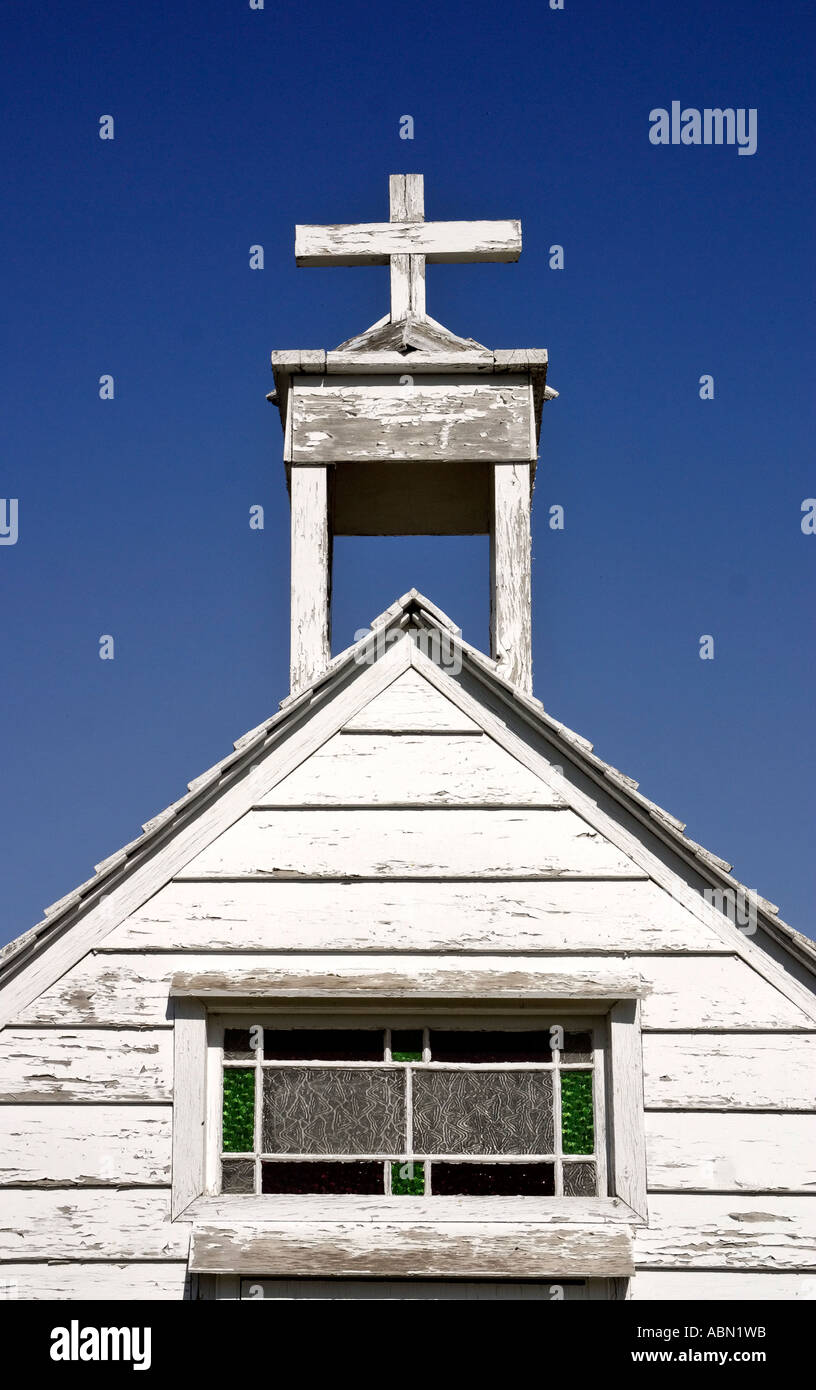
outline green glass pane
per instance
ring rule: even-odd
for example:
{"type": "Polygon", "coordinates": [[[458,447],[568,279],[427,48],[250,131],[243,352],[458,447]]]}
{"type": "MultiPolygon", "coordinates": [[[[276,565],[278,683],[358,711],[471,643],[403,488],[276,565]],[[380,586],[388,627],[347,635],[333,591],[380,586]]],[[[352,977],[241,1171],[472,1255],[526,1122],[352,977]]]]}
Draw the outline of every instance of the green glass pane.
{"type": "Polygon", "coordinates": [[[223,1076],[223,1130],[222,1151],[227,1152],[252,1152],[254,1148],[254,1114],[255,1082],[254,1069],[225,1068],[223,1076]]]}
{"type": "Polygon", "coordinates": [[[561,1076],[562,1141],[562,1151],[567,1154],[592,1154],[594,1150],[592,1072],[562,1071],[561,1076]]]}
{"type": "Polygon", "coordinates": [[[421,1030],[393,1030],[391,1038],[391,1052],[392,1060],[396,1062],[421,1062],[423,1058],[423,1035],[421,1030]]]}
{"type": "Polygon", "coordinates": [[[424,1163],[420,1162],[405,1161],[391,1163],[391,1189],[392,1195],[424,1195],[425,1189],[424,1163]]]}

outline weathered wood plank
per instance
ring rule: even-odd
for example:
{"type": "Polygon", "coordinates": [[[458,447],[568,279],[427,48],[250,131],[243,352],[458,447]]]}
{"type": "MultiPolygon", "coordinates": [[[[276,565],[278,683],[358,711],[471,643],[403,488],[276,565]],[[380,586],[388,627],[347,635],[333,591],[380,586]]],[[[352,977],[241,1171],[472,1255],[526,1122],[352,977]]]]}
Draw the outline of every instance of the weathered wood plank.
{"type": "Polygon", "coordinates": [[[648,1183],[650,1191],[702,1191],[796,1192],[816,1194],[816,1115],[647,1112],[645,1117],[648,1183]]]}
{"type": "MultiPolygon", "coordinates": [[[[441,372],[494,374],[494,355],[485,349],[475,347],[471,350],[454,349],[413,350],[408,356],[396,349],[348,351],[330,351],[325,354],[325,361],[314,370],[325,370],[330,375],[365,374],[404,374],[408,366],[412,375],[437,374],[441,372]]],[[[520,360],[513,368],[499,368],[516,372],[526,369],[527,362],[520,360]]]]}
{"type": "Polygon", "coordinates": [[[719,951],[722,945],[712,932],[649,880],[582,881],[578,880],[478,883],[273,883],[175,882],[167,885],[105,940],[103,951],[175,950],[264,951],[316,951],[515,952],[596,952],[607,954],[656,951],[677,953],[719,951]]]}
{"type": "Polygon", "coordinates": [[[206,1076],[207,1022],[205,1008],[197,1000],[177,1000],[174,1011],[174,1086],[172,1128],[172,1213],[174,1220],[196,1198],[203,1192],[205,1183],[205,1158],[206,1076]]]}
{"type": "MultiPolygon", "coordinates": [[[[531,445],[531,398],[529,386],[511,377],[471,381],[460,374],[455,384],[436,384],[433,379],[419,376],[410,383],[377,384],[376,377],[359,386],[345,379],[341,385],[329,385],[324,377],[314,386],[311,378],[294,378],[290,404],[292,416],[292,464],[301,466],[352,463],[379,460],[389,463],[404,461],[486,461],[492,463],[529,463],[536,454],[531,445]]],[[[406,359],[406,372],[410,372],[410,359],[406,359]]]]}
{"type": "Polygon", "coordinates": [[[647,1034],[643,1044],[645,1104],[656,1109],[720,1110],[816,1110],[816,1034],[699,1035],[695,1036],[647,1034]]]}
{"type": "Polygon", "coordinates": [[[628,1297],[635,1301],[685,1301],[705,1303],[714,1301],[753,1302],[786,1301],[811,1301],[816,1299],[816,1276],[808,1274],[762,1273],[689,1270],[680,1272],[664,1271],[638,1271],[631,1281],[628,1297]]]}
{"type": "Polygon", "coordinates": [[[365,810],[310,811],[292,810],[249,812],[186,865],[179,878],[267,875],[278,878],[317,878],[562,877],[629,878],[643,876],[631,861],[570,810],[365,810]]]}
{"type": "Polygon", "coordinates": [[[691,1195],[654,1195],[649,1198],[650,1224],[635,1231],[635,1261],[638,1268],[663,1269],[779,1270],[816,1270],[816,1200],[810,1197],[691,1195]]]}
{"type": "Polygon", "coordinates": [[[789,1028],[813,1032],[813,1021],[800,1008],[737,956],[712,956],[700,961],[691,956],[683,958],[638,958],[638,968],[651,984],[653,993],[643,1002],[643,1029],[713,1030],[758,1032],[789,1028]]]}
{"type": "Polygon", "coordinates": [[[330,640],[330,589],[331,545],[329,533],[328,482],[325,467],[307,471],[291,470],[291,607],[290,630],[290,688],[294,692],[311,683],[326,669],[331,659],[330,640]]]}
{"type": "Polygon", "coordinates": [[[186,1262],[142,1263],[113,1263],[100,1262],[0,1263],[0,1300],[7,1298],[36,1301],[43,1300],[135,1301],[178,1300],[189,1298],[190,1282],[186,1262]]]}
{"type": "MultiPolygon", "coordinates": [[[[425,256],[417,254],[411,255],[401,254],[390,257],[391,298],[391,322],[407,318],[410,314],[421,319],[425,314],[425,256]]],[[[424,180],[422,175],[409,174],[405,175],[391,175],[389,182],[390,222],[395,223],[414,223],[424,221],[424,180]]]]}
{"type": "Polygon", "coordinates": [[[57,1252],[60,1259],[86,1261],[186,1261],[189,1247],[190,1225],[184,1222],[170,1223],[170,1190],[117,1190],[113,1189],[37,1190],[0,1189],[0,1260],[52,1260],[57,1252]]]}
{"type": "Polygon", "coordinates": [[[260,970],[281,989],[328,997],[360,994],[378,998],[441,997],[463,1000],[500,995],[515,998],[551,986],[557,998],[569,999],[586,988],[588,998],[597,997],[598,988],[617,989],[623,979],[641,979],[650,992],[642,1003],[643,1028],[759,1032],[783,1029],[812,1032],[812,1022],[755,972],[733,957],[640,955],[616,961],[615,957],[573,956],[559,958],[474,956],[443,958],[408,954],[300,955],[260,956],[187,952],[162,955],[101,955],[88,957],[17,1015],[16,1024],[160,1027],[169,1023],[169,983],[178,972],[231,976],[260,970]]]}
{"type": "Polygon", "coordinates": [[[480,726],[437,690],[415,670],[408,670],[384,690],[375,696],[360,710],[346,721],[343,729],[347,732],[385,732],[404,734],[424,732],[482,734],[480,726]]]}
{"type": "Polygon", "coordinates": [[[516,220],[473,221],[337,224],[321,225],[299,224],[295,230],[295,253],[297,266],[379,265],[387,263],[391,255],[424,255],[427,261],[434,263],[456,263],[478,261],[510,262],[518,260],[521,250],[521,224],[516,220]]]}
{"type": "Polygon", "coordinates": [[[625,1276],[633,1271],[630,1234],[627,1227],[579,1226],[557,1230],[543,1226],[504,1223],[396,1225],[309,1222],[301,1225],[194,1225],[189,1267],[196,1272],[266,1274],[282,1276],[485,1277],[625,1276]]]}
{"type": "Polygon", "coordinates": [[[573,1004],[580,1013],[590,1001],[610,1002],[639,996],[649,988],[639,975],[591,958],[570,957],[568,969],[561,960],[543,968],[540,961],[518,958],[496,969],[495,959],[475,958],[481,965],[461,971],[447,962],[427,967],[425,959],[415,963],[413,969],[392,970],[389,958],[361,958],[359,965],[345,964],[337,957],[302,957],[296,969],[268,964],[246,969],[246,956],[238,967],[233,959],[227,969],[215,967],[216,956],[203,957],[203,969],[182,969],[172,977],[171,994],[179,997],[263,1000],[308,998],[347,999],[486,999],[538,1001],[555,1009],[573,1004]]]}
{"type": "Polygon", "coordinates": [[[172,1099],[173,1062],[171,1037],[167,1031],[120,1031],[85,1029],[80,1030],[39,1028],[19,1029],[10,1027],[0,1032],[0,1102],[22,1104],[53,1101],[81,1103],[107,1101],[132,1102],[160,1102],[172,1099]]]}
{"type": "Polygon", "coordinates": [[[513,467],[494,468],[490,536],[490,618],[491,656],[498,662],[500,672],[506,680],[526,693],[532,693],[531,542],[530,527],[531,481],[529,464],[517,463],[513,467]]]}
{"type": "MultiPolygon", "coordinates": [[[[632,1214],[623,1202],[608,1198],[560,1198],[444,1197],[412,1198],[409,1203],[401,1199],[372,1196],[310,1196],[308,1200],[308,1220],[323,1222],[409,1224],[432,1222],[477,1224],[481,1222],[518,1224],[529,1221],[541,1226],[608,1223],[632,1224],[632,1214]]],[[[220,1224],[270,1222],[280,1226],[290,1222],[301,1224],[305,1218],[303,1197],[269,1194],[260,1197],[250,1196],[241,1197],[205,1196],[198,1198],[187,1210],[184,1217],[200,1224],[220,1224]]]]}
{"type": "Polygon", "coordinates": [[[647,1211],[647,1188],[643,1104],[640,1015],[638,1002],[634,998],[616,1003],[610,1012],[608,1022],[610,1067],[608,1106],[612,1116],[610,1155],[613,1191],[624,1200],[641,1219],[645,1220],[647,1211]]]}
{"type": "Polygon", "coordinates": [[[171,1136],[171,1112],[169,1106],[101,1105],[90,1108],[59,1103],[50,1105],[0,1105],[0,1186],[92,1186],[110,1184],[164,1185],[170,1180],[171,1136]]]}
{"type": "Polygon", "coordinates": [[[449,805],[492,806],[512,805],[563,806],[562,798],[486,736],[476,738],[469,735],[360,735],[341,732],[266,795],[259,797],[255,807],[449,805]]]}

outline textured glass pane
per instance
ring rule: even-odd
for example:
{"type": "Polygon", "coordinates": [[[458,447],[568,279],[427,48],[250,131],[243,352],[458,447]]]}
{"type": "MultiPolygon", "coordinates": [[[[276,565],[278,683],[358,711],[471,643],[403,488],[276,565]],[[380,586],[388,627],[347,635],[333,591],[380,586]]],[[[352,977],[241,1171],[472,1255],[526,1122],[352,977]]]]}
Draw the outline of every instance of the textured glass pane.
{"type": "Polygon", "coordinates": [[[254,1114],[255,1074],[253,1069],[225,1068],[223,1074],[223,1128],[222,1149],[226,1152],[251,1152],[254,1148],[254,1114]]]}
{"type": "Polygon", "coordinates": [[[413,1148],[418,1153],[474,1153],[497,1154],[552,1153],[554,1146],[552,1073],[530,1071],[480,1072],[462,1071],[415,1071],[413,1075],[413,1148]]]}
{"type": "Polygon", "coordinates": [[[391,1163],[391,1189],[392,1195],[425,1195],[425,1170],[424,1163],[409,1161],[403,1162],[391,1163]]]}
{"type": "Polygon", "coordinates": [[[423,1061],[423,1034],[421,1030],[393,1030],[391,1038],[391,1053],[393,1061],[423,1061]]]}
{"type": "Polygon", "coordinates": [[[590,1033],[565,1033],[564,1044],[561,1054],[561,1060],[568,1063],[592,1061],[592,1039],[590,1033]]]}
{"type": "Polygon", "coordinates": [[[563,1188],[565,1196],[595,1196],[597,1192],[596,1163],[576,1162],[578,1163],[563,1163],[563,1188]]]}
{"type": "Polygon", "coordinates": [[[561,1072],[562,1142],[563,1152],[569,1154],[591,1154],[594,1149],[594,1136],[592,1082],[592,1072],[561,1072]]]}
{"type": "Polygon", "coordinates": [[[384,1166],[382,1162],[266,1162],[262,1164],[262,1193],[339,1194],[365,1194],[382,1195],[384,1191],[384,1166]]]}
{"type": "Polygon", "coordinates": [[[253,1056],[253,1051],[250,1045],[250,1029],[225,1029],[224,1038],[224,1058],[231,1060],[239,1060],[248,1059],[253,1056]]]}
{"type": "Polygon", "coordinates": [[[295,1029],[289,1030],[265,1029],[264,1034],[264,1056],[265,1060],[382,1061],[384,1057],[384,1035],[382,1029],[352,1030],[312,1029],[295,1029]]]}
{"type": "Polygon", "coordinates": [[[549,1036],[549,1032],[520,1030],[516,1031],[485,1031],[456,1030],[444,1031],[430,1030],[431,1061],[452,1062],[533,1061],[548,1062],[552,1060],[549,1036]]]}
{"type": "Polygon", "coordinates": [[[262,1151],[270,1153],[398,1153],[404,1149],[406,1141],[405,1108],[405,1075],[403,1070],[327,1068],[264,1068],[262,1151]]]}
{"type": "Polygon", "coordinates": [[[554,1194],[554,1166],[548,1163],[530,1164],[451,1163],[435,1161],[432,1165],[431,1182],[433,1195],[550,1196],[554,1194]]]}
{"type": "Polygon", "coordinates": [[[222,1162],[222,1193],[229,1194],[245,1194],[254,1192],[254,1175],[255,1165],[253,1160],[245,1160],[227,1160],[222,1162]]]}

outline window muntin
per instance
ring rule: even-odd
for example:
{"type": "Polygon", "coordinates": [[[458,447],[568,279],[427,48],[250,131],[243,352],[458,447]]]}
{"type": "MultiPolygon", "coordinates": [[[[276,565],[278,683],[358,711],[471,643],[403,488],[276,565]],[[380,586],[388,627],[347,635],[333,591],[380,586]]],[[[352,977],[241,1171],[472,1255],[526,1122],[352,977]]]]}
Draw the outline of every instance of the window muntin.
{"type": "Polygon", "coordinates": [[[225,1194],[290,1193],[310,1194],[557,1196],[591,1197],[606,1195],[602,1113],[602,1073],[596,1028],[579,1019],[568,1027],[472,1026],[378,1027],[291,1027],[257,1023],[245,1028],[224,1027],[220,1190],[225,1194]]]}

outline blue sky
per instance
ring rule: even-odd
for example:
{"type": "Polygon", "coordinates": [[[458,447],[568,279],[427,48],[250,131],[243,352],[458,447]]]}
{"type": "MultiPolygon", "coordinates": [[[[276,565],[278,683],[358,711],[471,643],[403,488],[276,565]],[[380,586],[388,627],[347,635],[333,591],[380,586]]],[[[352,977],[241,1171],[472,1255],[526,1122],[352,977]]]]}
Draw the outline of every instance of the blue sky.
{"type": "MultiPolygon", "coordinates": [[[[814,934],[813,585],[816,538],[801,533],[801,501],[816,494],[813,448],[814,201],[812,67],[816,22],[809,4],[565,2],[564,10],[508,3],[250,5],[242,0],[109,1],[64,7],[15,6],[5,14],[3,259],[6,327],[0,496],[19,498],[19,541],[0,547],[3,729],[0,941],[20,933],[253,726],[274,711],[288,684],[288,514],[277,413],[268,405],[270,348],[332,347],[388,311],[386,269],[295,269],[294,223],[386,220],[388,173],[423,172],[428,218],[522,218],[525,248],[518,264],[429,267],[428,313],[491,347],[548,347],[558,401],[546,407],[534,510],[534,693],[627,774],[802,930],[814,934]],[[649,111],[677,100],[689,107],[757,108],[758,151],[649,144],[649,111]],[[99,635],[115,636],[115,661],[99,660],[99,635]],[[565,507],[564,532],[546,526],[552,503],[565,507]],[[115,400],[99,401],[101,374],[114,374],[115,400]],[[265,530],[249,530],[249,506],[265,506],[265,530]],[[115,140],[98,139],[100,115],[114,115],[115,140]],[[715,636],[715,660],[699,660],[700,635],[715,636]],[[265,270],[249,270],[250,245],[264,245],[265,270]],[[715,400],[699,400],[701,374],[714,375],[715,400]],[[549,269],[550,245],[564,245],[565,270],[549,269]],[[399,139],[400,115],[414,116],[414,141],[399,139]]],[[[488,644],[487,541],[410,539],[337,542],[333,649],[413,584],[451,614],[479,647],[488,644]]]]}

